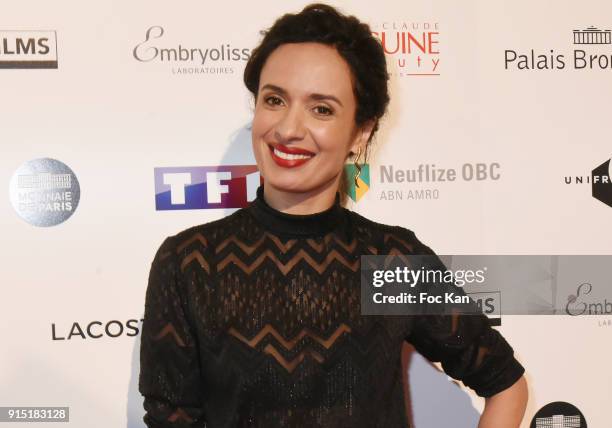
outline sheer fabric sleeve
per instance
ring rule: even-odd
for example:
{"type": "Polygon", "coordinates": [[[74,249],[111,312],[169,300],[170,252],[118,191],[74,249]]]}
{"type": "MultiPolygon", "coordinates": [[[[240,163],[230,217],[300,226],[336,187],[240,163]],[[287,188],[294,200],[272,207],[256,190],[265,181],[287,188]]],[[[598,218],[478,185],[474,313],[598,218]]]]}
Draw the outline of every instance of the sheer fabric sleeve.
{"type": "Polygon", "coordinates": [[[185,293],[177,267],[176,247],[173,238],[169,237],[162,244],[158,250],[151,265],[146,293],[144,319],[141,333],[139,391],[143,396],[145,413],[143,420],[148,428],[204,427],[203,394],[200,375],[200,362],[197,341],[192,324],[188,319],[185,293]]]}
{"type": "MultiPolygon", "coordinates": [[[[410,335],[406,338],[424,357],[433,362],[440,362],[446,374],[472,388],[480,397],[489,397],[513,385],[524,373],[524,368],[516,359],[512,348],[500,333],[492,328],[487,317],[483,313],[477,314],[450,314],[422,315],[416,316],[410,335]]],[[[411,231],[415,243],[414,254],[436,255],[431,249],[419,242],[411,231]]]]}

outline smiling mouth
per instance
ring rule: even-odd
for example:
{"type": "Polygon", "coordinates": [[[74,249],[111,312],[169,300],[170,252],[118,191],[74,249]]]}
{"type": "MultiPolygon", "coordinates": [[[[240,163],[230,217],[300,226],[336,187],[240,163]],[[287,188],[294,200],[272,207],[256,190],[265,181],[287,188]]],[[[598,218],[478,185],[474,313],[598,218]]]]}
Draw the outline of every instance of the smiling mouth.
{"type": "Polygon", "coordinates": [[[300,154],[296,154],[286,153],[281,151],[276,148],[273,148],[273,153],[277,156],[283,159],[291,160],[298,159],[308,159],[312,157],[313,155],[300,154]]]}
{"type": "MultiPolygon", "coordinates": [[[[280,150],[276,147],[269,145],[271,156],[275,163],[283,167],[295,167],[303,164],[312,158],[315,154],[305,153],[288,153],[284,151],[280,150]]],[[[293,152],[298,150],[292,149],[293,152]]]]}

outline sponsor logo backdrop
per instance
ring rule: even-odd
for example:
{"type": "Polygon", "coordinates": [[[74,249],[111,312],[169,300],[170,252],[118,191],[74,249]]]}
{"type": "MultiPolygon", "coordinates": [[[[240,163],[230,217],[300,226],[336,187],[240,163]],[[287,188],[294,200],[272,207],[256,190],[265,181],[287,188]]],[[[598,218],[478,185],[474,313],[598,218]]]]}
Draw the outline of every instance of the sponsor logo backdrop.
{"type": "MultiPolygon", "coordinates": [[[[6,197],[0,199],[3,279],[0,315],[4,352],[0,353],[0,406],[70,406],[70,427],[142,427],[142,399],[137,390],[139,337],[149,265],[162,238],[190,226],[226,216],[252,199],[260,178],[250,148],[251,99],[241,80],[246,58],[274,17],[302,8],[304,1],[224,2],[120,2],[116,0],[83,4],[24,0],[4,7],[0,35],[1,122],[4,148],[0,169],[6,197]]],[[[365,185],[358,193],[351,187],[347,206],[376,221],[408,227],[440,254],[612,254],[609,101],[612,96],[612,4],[603,0],[579,2],[535,3],[527,0],[453,2],[421,0],[410,2],[332,1],[335,5],[366,20],[384,42],[391,74],[392,102],[361,180],[365,185]]],[[[608,426],[612,373],[604,366],[612,352],[612,316],[516,316],[497,314],[499,328],[512,344],[528,372],[531,391],[524,428],[547,403],[571,402],[590,426],[608,426]]],[[[414,422],[417,427],[474,426],[485,401],[455,384],[416,354],[409,367],[414,422]]],[[[576,416],[554,410],[544,418],[576,416]]]]}

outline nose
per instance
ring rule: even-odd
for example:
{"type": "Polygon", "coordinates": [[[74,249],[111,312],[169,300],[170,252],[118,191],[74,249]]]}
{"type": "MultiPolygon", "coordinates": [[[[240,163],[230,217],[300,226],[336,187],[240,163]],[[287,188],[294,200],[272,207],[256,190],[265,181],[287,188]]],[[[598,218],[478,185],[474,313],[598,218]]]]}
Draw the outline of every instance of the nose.
{"type": "Polygon", "coordinates": [[[302,140],[305,136],[305,127],[303,113],[296,105],[283,110],[274,130],[275,136],[278,142],[285,143],[297,140],[302,140]]]}

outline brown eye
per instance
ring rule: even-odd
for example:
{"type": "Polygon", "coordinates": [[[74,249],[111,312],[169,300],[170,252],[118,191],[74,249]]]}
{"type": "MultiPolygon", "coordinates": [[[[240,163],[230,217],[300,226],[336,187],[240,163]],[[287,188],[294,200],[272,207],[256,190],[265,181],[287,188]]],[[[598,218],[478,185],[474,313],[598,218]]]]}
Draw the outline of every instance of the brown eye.
{"type": "Polygon", "coordinates": [[[316,113],[325,116],[330,115],[334,112],[328,107],[324,106],[320,105],[322,106],[316,106],[315,109],[316,113]]]}
{"type": "Polygon", "coordinates": [[[277,106],[282,104],[282,100],[278,97],[274,96],[269,96],[264,99],[264,100],[266,104],[273,106],[277,106]]]}

